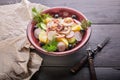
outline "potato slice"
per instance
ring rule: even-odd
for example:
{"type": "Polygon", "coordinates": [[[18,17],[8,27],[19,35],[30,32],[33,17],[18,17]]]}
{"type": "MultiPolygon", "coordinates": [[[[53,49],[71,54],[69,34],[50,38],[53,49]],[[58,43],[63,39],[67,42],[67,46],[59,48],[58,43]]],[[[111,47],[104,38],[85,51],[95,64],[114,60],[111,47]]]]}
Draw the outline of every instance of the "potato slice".
{"type": "Polygon", "coordinates": [[[47,43],[48,41],[47,33],[43,30],[42,29],[39,35],[39,38],[40,42],[47,43]]]}

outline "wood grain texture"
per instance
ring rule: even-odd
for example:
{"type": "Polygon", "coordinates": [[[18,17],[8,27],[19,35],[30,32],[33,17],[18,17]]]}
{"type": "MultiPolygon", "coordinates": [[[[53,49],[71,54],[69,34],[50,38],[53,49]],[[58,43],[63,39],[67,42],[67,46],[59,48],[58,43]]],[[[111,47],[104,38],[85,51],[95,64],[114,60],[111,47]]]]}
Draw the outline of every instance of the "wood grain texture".
{"type": "MultiPolygon", "coordinates": [[[[90,80],[89,68],[88,70],[88,68],[84,68],[75,75],[71,74],[69,71],[69,67],[42,67],[40,72],[39,70],[34,76],[33,76],[31,80],[90,80]],[[40,76],[37,76],[38,75],[40,76]]],[[[116,69],[108,68],[95,68],[97,77],[98,80],[119,80],[120,79],[120,75],[119,77],[120,74],[120,71],[114,70],[116,69]]]]}
{"type": "MultiPolygon", "coordinates": [[[[70,7],[75,9],[81,12],[90,20],[94,23],[97,24],[103,24],[101,23],[108,24],[112,24],[110,23],[116,24],[114,23],[120,24],[120,0],[93,0],[89,1],[85,0],[28,0],[35,3],[40,3],[47,6],[52,7],[61,6],[70,7]]],[[[6,4],[17,3],[21,1],[19,0],[0,0],[0,3],[1,5],[6,4]]]]}
{"type": "Polygon", "coordinates": [[[118,36],[120,32],[120,25],[93,25],[92,28],[93,28],[92,33],[92,35],[89,41],[89,47],[90,45],[93,49],[95,45],[102,41],[105,37],[109,36],[111,39],[109,43],[108,42],[108,46],[107,44],[100,53],[96,55],[95,60],[95,66],[105,66],[103,67],[108,66],[112,66],[110,67],[114,66],[112,67],[119,66],[120,68],[120,61],[119,63],[120,59],[120,51],[119,53],[120,47],[120,41],[119,43],[120,39],[120,36],[118,36]]]}
{"type": "MultiPolygon", "coordinates": [[[[78,10],[82,12],[82,14],[83,12],[85,16],[94,23],[120,23],[120,0],[90,0],[92,1],[84,0],[39,0],[41,1],[37,0],[35,0],[47,6],[53,7],[58,6],[64,6],[73,8],[78,10]]],[[[31,1],[35,2],[32,0],[31,0],[31,1]]]]}

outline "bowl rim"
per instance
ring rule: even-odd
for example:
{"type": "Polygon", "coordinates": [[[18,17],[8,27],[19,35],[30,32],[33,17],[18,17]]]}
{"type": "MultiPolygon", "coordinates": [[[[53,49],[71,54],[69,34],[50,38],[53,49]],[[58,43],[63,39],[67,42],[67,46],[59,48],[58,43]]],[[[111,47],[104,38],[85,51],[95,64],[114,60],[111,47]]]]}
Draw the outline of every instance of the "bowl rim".
{"type": "MultiPolygon", "coordinates": [[[[68,55],[73,53],[84,46],[88,41],[91,35],[91,31],[92,31],[91,27],[88,27],[84,35],[85,39],[84,37],[82,41],[81,43],[82,44],[80,44],[74,48],[73,49],[62,52],[47,52],[47,51],[43,49],[39,46],[36,44],[35,43],[32,38],[33,37],[29,37],[32,36],[31,30],[30,26],[31,28],[35,23],[34,24],[33,20],[31,20],[27,27],[27,32],[26,30],[27,36],[27,37],[30,43],[34,46],[36,50],[46,55],[57,56],[61,56],[68,55]]],[[[76,10],[72,8],[64,7],[53,7],[46,9],[41,12],[45,13],[44,12],[49,10],[56,9],[60,8],[74,11],[78,13],[84,17],[86,21],[87,20],[88,20],[84,15],[84,14],[79,11],[76,10]]]]}

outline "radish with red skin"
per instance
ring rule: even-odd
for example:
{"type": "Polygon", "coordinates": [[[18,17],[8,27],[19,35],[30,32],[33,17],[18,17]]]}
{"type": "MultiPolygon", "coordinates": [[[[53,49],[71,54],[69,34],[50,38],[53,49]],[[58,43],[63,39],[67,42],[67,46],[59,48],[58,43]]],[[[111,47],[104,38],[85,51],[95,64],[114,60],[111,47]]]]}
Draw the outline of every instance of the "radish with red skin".
{"type": "Polygon", "coordinates": [[[34,31],[34,35],[36,39],[38,39],[41,29],[40,28],[36,28],[34,31]]]}
{"type": "Polygon", "coordinates": [[[78,31],[76,32],[75,33],[75,37],[77,41],[81,41],[82,39],[82,34],[78,31]]]}
{"type": "Polygon", "coordinates": [[[58,51],[65,51],[66,47],[64,43],[63,42],[59,42],[57,45],[58,51]]]}

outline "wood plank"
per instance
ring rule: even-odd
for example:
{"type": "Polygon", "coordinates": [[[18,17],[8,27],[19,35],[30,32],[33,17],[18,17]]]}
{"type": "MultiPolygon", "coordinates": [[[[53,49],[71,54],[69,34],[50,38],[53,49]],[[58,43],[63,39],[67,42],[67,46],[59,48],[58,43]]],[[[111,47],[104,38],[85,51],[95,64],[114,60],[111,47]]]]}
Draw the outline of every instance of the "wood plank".
{"type": "Polygon", "coordinates": [[[111,39],[108,45],[106,46],[105,47],[100,53],[96,55],[95,61],[95,65],[98,66],[105,66],[103,67],[108,66],[112,66],[110,67],[119,66],[120,68],[120,50],[119,52],[120,48],[120,35],[119,37],[120,29],[120,25],[93,25],[92,28],[92,35],[89,41],[89,46],[93,47],[103,40],[105,37],[109,36],[111,39]]]}
{"type": "MultiPolygon", "coordinates": [[[[29,0],[32,2],[36,3],[40,3],[47,6],[51,7],[60,6],[65,6],[73,8],[80,11],[90,20],[94,23],[96,24],[99,23],[105,23],[109,24],[114,23],[120,24],[120,1],[118,0],[94,0],[89,1],[85,0],[29,0]]],[[[2,5],[3,4],[8,4],[13,3],[20,2],[20,0],[0,0],[0,4],[2,5]]]]}
{"type": "Polygon", "coordinates": [[[77,62],[82,58],[82,56],[86,54],[86,51],[85,51],[88,46],[92,47],[90,48],[94,48],[94,47],[108,36],[111,38],[111,39],[108,45],[104,47],[104,49],[98,54],[96,56],[94,62],[95,60],[95,66],[98,67],[119,67],[120,69],[120,51],[119,53],[120,47],[120,35],[119,37],[120,29],[120,25],[92,25],[92,34],[90,39],[88,43],[88,45],[87,43],[85,47],[84,45],[84,47],[74,54],[66,56],[59,57],[49,56],[44,55],[40,54],[40,57],[41,55],[44,59],[43,58],[44,62],[43,60],[43,66],[70,66],[74,65],[77,62]]]}
{"type": "MultiPolygon", "coordinates": [[[[47,6],[53,7],[58,6],[65,6],[73,8],[78,10],[84,13],[85,16],[94,23],[120,23],[120,1],[118,0],[89,0],[91,1],[85,0],[39,0],[41,1],[37,0],[35,2],[39,2],[47,6]]],[[[33,2],[35,1],[31,0],[33,2]]]]}
{"type": "MultiPolygon", "coordinates": [[[[35,74],[34,75],[31,80],[90,80],[89,68],[88,70],[88,68],[84,68],[76,74],[74,75],[69,72],[69,67],[43,67],[39,70],[41,71],[39,71],[35,74]]],[[[120,78],[119,74],[120,76],[120,71],[110,68],[97,68],[95,69],[96,71],[97,79],[100,80],[119,80],[120,78]]]]}

